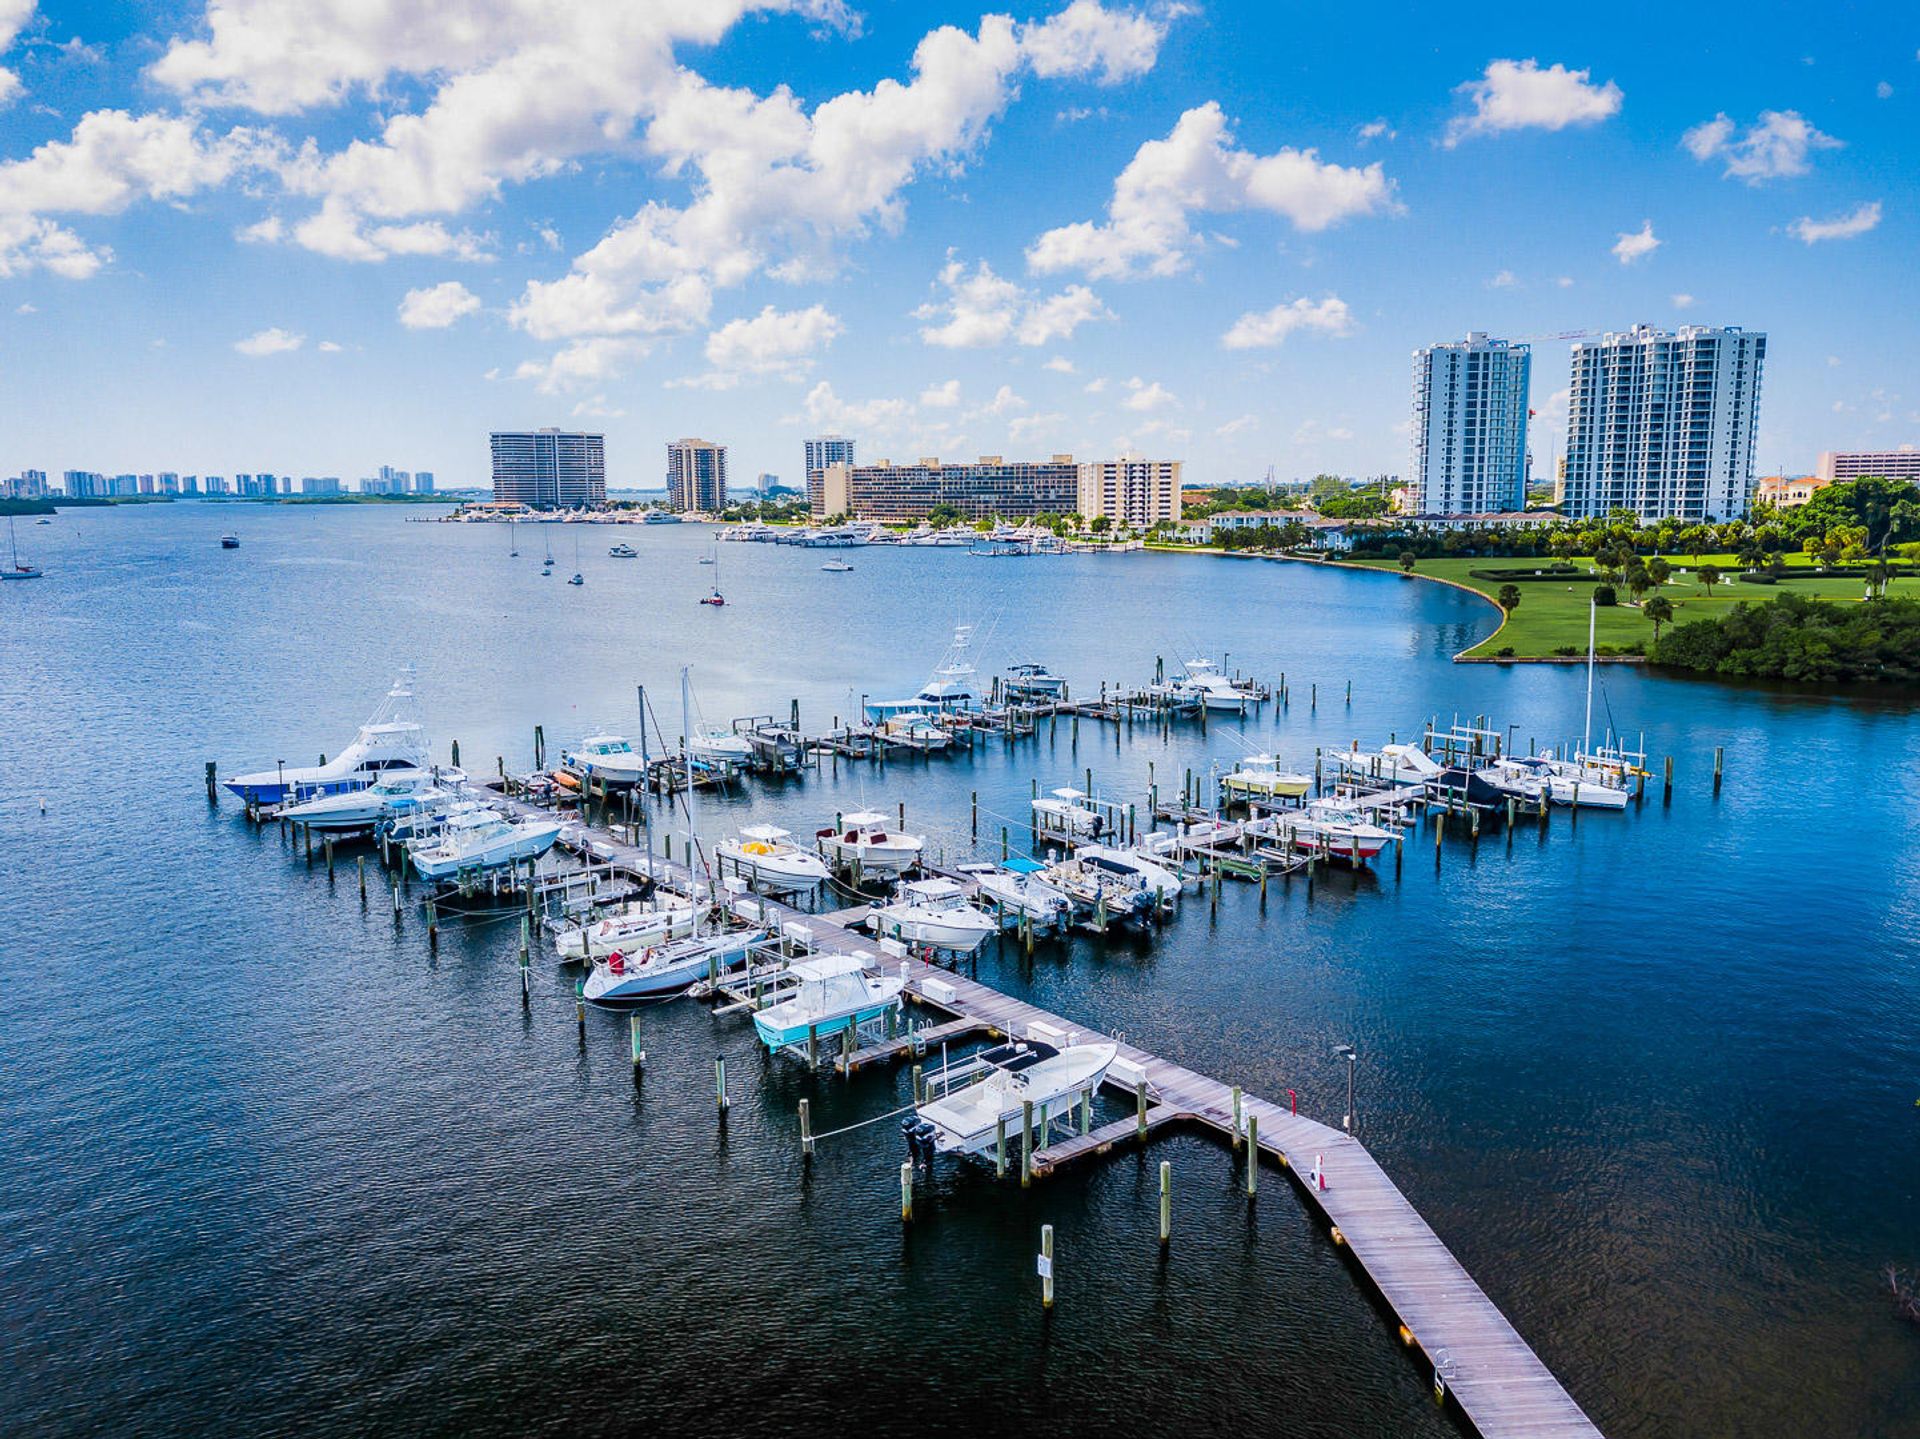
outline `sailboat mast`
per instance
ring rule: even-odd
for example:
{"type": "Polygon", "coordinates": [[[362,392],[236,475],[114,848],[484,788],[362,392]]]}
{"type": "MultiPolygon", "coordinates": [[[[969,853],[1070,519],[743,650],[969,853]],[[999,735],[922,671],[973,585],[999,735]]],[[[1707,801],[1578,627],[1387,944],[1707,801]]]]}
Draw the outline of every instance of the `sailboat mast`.
{"type": "Polygon", "coordinates": [[[1597,617],[1597,602],[1590,598],[1590,624],[1585,717],[1582,751],[1583,758],[1590,746],[1595,657],[1595,640],[1597,617]]]}

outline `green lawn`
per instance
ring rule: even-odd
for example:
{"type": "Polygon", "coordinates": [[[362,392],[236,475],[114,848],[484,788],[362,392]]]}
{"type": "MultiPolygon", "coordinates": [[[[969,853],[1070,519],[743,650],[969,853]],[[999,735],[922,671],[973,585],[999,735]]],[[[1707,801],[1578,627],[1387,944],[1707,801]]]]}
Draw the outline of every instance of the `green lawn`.
{"type": "MultiPolygon", "coordinates": [[[[1510,645],[1518,658],[1550,656],[1567,647],[1584,656],[1588,630],[1588,600],[1599,577],[1583,572],[1562,579],[1514,580],[1523,597],[1501,632],[1465,653],[1472,658],[1490,657],[1510,645]]],[[[1751,584],[1728,578],[1737,568],[1732,556],[1705,556],[1701,562],[1719,564],[1723,577],[1710,593],[1697,579],[1692,557],[1669,557],[1675,573],[1660,591],[1672,603],[1675,623],[1714,616],[1740,601],[1762,602],[1785,592],[1844,602],[1859,602],[1865,593],[1862,581],[1849,577],[1793,579],[1792,571],[1811,567],[1807,556],[1788,556],[1788,576],[1775,586],[1751,584]]],[[[1470,570],[1549,568],[1551,560],[1437,558],[1419,561],[1415,573],[1452,581],[1493,598],[1504,581],[1475,578],[1470,570]]],[[[1597,643],[1602,650],[1651,642],[1653,628],[1638,608],[1627,605],[1625,587],[1617,587],[1623,603],[1598,610],[1597,643]]],[[[1920,579],[1908,576],[1894,580],[1889,593],[1920,599],[1920,579]]],[[[1359,565],[1399,573],[1396,559],[1353,561],[1359,565]]]]}

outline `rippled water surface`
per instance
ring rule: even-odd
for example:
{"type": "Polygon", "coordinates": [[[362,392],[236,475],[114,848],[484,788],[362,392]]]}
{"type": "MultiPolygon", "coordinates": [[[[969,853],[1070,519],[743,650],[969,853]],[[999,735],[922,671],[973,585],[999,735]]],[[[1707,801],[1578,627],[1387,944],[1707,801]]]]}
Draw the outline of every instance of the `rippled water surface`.
{"type": "MultiPolygon", "coordinates": [[[[702,807],[709,836],[760,817],[807,829],[858,803],[906,811],[949,861],[966,856],[969,792],[979,791],[982,856],[1024,821],[1028,787],[1081,780],[1135,800],[1257,748],[1309,766],[1315,746],[1411,736],[1429,716],[1489,714],[1522,742],[1578,735],[1585,686],[1579,669],[1449,664],[1493,619],[1481,602],[1440,586],[1284,564],[1149,555],[984,561],[953,550],[854,551],[849,575],[791,547],[721,546],[725,610],[700,608],[708,533],[691,526],[624,531],[642,558],[607,559],[604,529],[547,531],[577,589],[538,575],[543,533],[430,524],[397,509],[174,506],[72,513],[24,531],[49,577],[0,592],[0,861],[0,1411],[10,1432],[614,1431],[787,1435],[806,1423],[884,1434],[1037,1423],[1062,1433],[1451,1434],[1390,1324],[1274,1170],[1250,1207],[1234,1157],[1198,1133],[1068,1171],[1031,1189],[943,1165],[903,1233],[892,1121],[829,1140],[803,1173],[792,1116],[807,1096],[824,1131],[903,1104],[904,1073],[839,1081],[759,1058],[749,1026],[683,1001],[645,1015],[646,1079],[631,1083],[624,1020],[593,1014],[583,1048],[557,965],[522,1010],[510,923],[451,924],[431,956],[420,916],[361,906],[349,858],[335,881],[200,788],[205,760],[230,772],[337,751],[403,661],[415,662],[434,735],[475,769],[528,764],[536,723],[554,748],[598,722],[634,730],[636,684],[678,730],[677,666],[690,662],[706,720],[799,707],[809,729],[921,682],[958,616],[980,622],[982,668],[1038,657],[1088,692],[1193,651],[1292,686],[1290,707],[1201,735],[1083,725],[936,761],[828,768],[702,807]],[[1032,1263],[1040,1224],[1056,1225],[1060,1303],[1043,1318],[1032,1263]],[[1155,1240],[1157,1160],[1173,1162],[1175,1244],[1163,1258],[1155,1240]],[[714,1057],[729,1058],[732,1115],[715,1120],[714,1057]]],[[[1629,811],[1410,846],[1402,871],[1224,892],[1153,935],[983,951],[981,979],[1338,1122],[1345,1084],[1332,1044],[1359,1045],[1359,1127],[1388,1171],[1609,1435],[1920,1434],[1920,1334],[1891,1317],[1880,1266],[1920,1263],[1919,727],[1909,698],[1782,695],[1612,670],[1597,709],[1676,762],[1676,794],[1629,811]]]]}

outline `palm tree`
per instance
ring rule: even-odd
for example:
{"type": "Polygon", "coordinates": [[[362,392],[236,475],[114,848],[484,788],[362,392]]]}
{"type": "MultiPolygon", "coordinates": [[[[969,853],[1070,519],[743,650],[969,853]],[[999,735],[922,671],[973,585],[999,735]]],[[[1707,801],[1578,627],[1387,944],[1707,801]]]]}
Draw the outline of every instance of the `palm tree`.
{"type": "Polygon", "coordinates": [[[1657,555],[1647,562],[1647,570],[1655,587],[1666,585],[1671,573],[1671,567],[1668,561],[1657,555]]]}
{"type": "Polygon", "coordinates": [[[1710,589],[1717,585],[1720,578],[1720,571],[1718,566],[1711,564],[1707,564],[1700,567],[1698,572],[1701,584],[1710,589]]]}
{"type": "Polygon", "coordinates": [[[1505,614],[1509,616],[1521,601],[1521,591],[1517,585],[1509,583],[1502,586],[1498,592],[1496,599],[1505,614]]]}
{"type": "Polygon", "coordinates": [[[1673,619],[1673,611],[1671,603],[1665,596],[1657,595],[1643,605],[1643,614],[1652,623],[1655,644],[1658,643],[1661,627],[1673,619]]]}
{"type": "Polygon", "coordinates": [[[1417,563],[1417,556],[1412,550],[1403,550],[1398,557],[1398,562],[1403,573],[1412,573],[1417,563]]]}

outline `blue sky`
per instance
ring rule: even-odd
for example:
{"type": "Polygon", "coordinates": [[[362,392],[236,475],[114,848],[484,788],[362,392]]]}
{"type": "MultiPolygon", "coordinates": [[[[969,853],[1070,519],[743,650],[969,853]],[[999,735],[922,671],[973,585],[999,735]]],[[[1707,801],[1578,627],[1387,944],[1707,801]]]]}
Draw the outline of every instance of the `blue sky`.
{"type": "MultiPolygon", "coordinates": [[[[1810,470],[1820,450],[1920,444],[1920,285],[1913,200],[1920,107],[1920,12],[1896,5],[1513,7],[1471,14],[1420,7],[1051,3],[1005,12],[975,6],[655,0],[644,6],[493,0],[377,8],[358,0],[232,0],[206,5],[0,2],[0,467],[362,475],[382,463],[435,470],[443,485],[484,482],[488,429],[546,424],[604,428],[615,486],[657,486],[667,439],[690,433],[729,443],[736,481],[766,469],[797,481],[802,437],[832,427],[858,437],[863,458],[1141,451],[1188,460],[1188,480],[1406,471],[1410,350],[1475,329],[1524,338],[1652,323],[1740,324],[1770,334],[1758,458],[1762,472],[1810,470]]],[[[1537,471],[1559,450],[1567,344],[1541,337],[1533,366],[1537,471]]]]}

